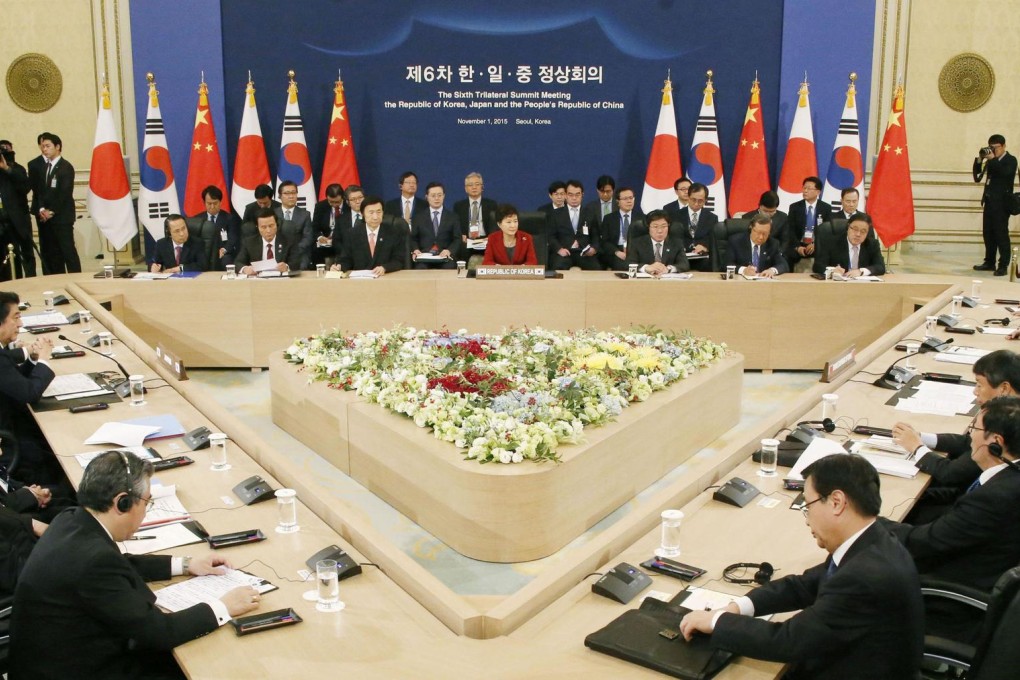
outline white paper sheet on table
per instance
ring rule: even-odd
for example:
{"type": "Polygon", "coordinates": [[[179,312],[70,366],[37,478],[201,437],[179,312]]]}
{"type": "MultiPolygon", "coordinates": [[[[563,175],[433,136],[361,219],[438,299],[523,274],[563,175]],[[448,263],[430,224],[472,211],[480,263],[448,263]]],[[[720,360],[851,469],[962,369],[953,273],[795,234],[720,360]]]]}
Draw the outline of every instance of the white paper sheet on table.
{"type": "Polygon", "coordinates": [[[54,311],[55,312],[45,312],[22,315],[23,328],[39,326],[65,325],[68,324],[68,319],[63,313],[54,311]]]}
{"type": "Polygon", "coordinates": [[[150,492],[154,501],[152,508],[148,510],[142,522],[140,527],[150,527],[188,520],[190,515],[176,495],[176,485],[164,485],[152,484],[150,492]]]}
{"type": "Polygon", "coordinates": [[[991,326],[982,326],[978,329],[984,334],[1001,335],[1008,335],[1017,329],[1007,327],[991,326]]]}
{"type": "Polygon", "coordinates": [[[75,455],[75,458],[80,464],[84,468],[95,458],[105,453],[118,450],[132,453],[144,460],[154,461],[158,459],[152,455],[147,447],[143,446],[130,446],[117,449],[109,449],[105,451],[84,452],[75,455]]]}
{"type": "Polygon", "coordinates": [[[98,428],[84,443],[90,445],[113,444],[119,446],[141,446],[148,436],[160,431],[160,427],[133,425],[116,422],[107,422],[98,428]]]}
{"type": "Polygon", "coordinates": [[[261,593],[277,590],[276,586],[265,580],[242,571],[228,569],[226,574],[193,577],[162,589],[156,592],[156,605],[170,612],[181,611],[197,604],[218,599],[234,588],[244,586],[253,586],[261,593]]]}
{"type": "Polygon", "coordinates": [[[257,273],[276,269],[277,263],[276,259],[265,259],[252,262],[250,264],[253,270],[257,273]]]}
{"type": "Polygon", "coordinates": [[[936,361],[969,365],[973,365],[979,358],[989,353],[992,350],[983,350],[969,347],[959,346],[957,347],[952,347],[943,352],[937,353],[935,357],[936,361]]]}
{"type": "Polygon", "coordinates": [[[100,387],[91,376],[85,373],[74,373],[55,376],[41,396],[44,397],[59,397],[65,395],[101,391],[100,387]]]}
{"type": "Polygon", "coordinates": [[[127,540],[119,543],[122,553],[137,555],[143,555],[185,545],[203,542],[203,540],[182,523],[178,522],[137,531],[135,536],[153,536],[153,539],[135,540],[127,540]]]}
{"type": "Polygon", "coordinates": [[[349,278],[358,279],[373,279],[379,277],[371,270],[352,270],[349,274],[349,278]]]}
{"type": "MultiPolygon", "coordinates": [[[[843,446],[832,440],[819,437],[812,440],[789,473],[788,478],[803,478],[803,470],[813,462],[829,455],[839,455],[848,453],[843,446]]],[[[862,457],[869,461],[879,473],[906,478],[913,478],[918,472],[912,461],[881,455],[861,453],[862,457]]]]}

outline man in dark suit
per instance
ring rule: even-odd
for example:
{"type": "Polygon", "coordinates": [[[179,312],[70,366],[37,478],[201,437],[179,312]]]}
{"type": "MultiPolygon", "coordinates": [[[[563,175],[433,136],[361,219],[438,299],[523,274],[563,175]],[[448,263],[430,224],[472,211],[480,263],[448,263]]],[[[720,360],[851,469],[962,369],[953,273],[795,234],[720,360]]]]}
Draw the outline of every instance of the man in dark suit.
{"type": "Polygon", "coordinates": [[[377,276],[402,269],[408,246],[407,229],[397,224],[403,222],[398,218],[387,224],[383,222],[384,210],[382,198],[371,196],[365,198],[362,203],[362,214],[365,227],[352,229],[348,238],[344,238],[339,264],[333,264],[332,269],[347,272],[351,271],[370,270],[377,276]]]}
{"type": "Polygon", "coordinates": [[[150,271],[154,273],[171,273],[205,271],[207,267],[205,244],[198,238],[191,240],[187,223],[181,215],[173,214],[166,217],[165,224],[170,236],[157,240],[152,256],[149,261],[150,271]]]}
{"type": "Polygon", "coordinates": [[[32,210],[37,219],[41,252],[46,274],[76,273],[81,271],[81,265],[74,241],[74,223],[76,219],[76,210],[73,196],[75,173],[73,166],[61,156],[62,143],[60,137],[44,131],[39,137],[39,145],[43,156],[29,164],[29,181],[33,191],[32,210]]]}
{"type": "Polygon", "coordinates": [[[719,218],[711,211],[704,207],[708,197],[708,188],[702,183],[692,183],[688,190],[688,205],[679,211],[679,216],[677,222],[674,226],[674,232],[679,235],[687,252],[705,257],[692,261],[691,267],[699,271],[710,271],[709,254],[712,232],[719,218]]]}
{"type": "MultiPolygon", "coordinates": [[[[933,520],[947,510],[981,474],[981,469],[971,458],[971,438],[969,433],[921,433],[907,423],[899,422],[892,427],[895,442],[911,452],[915,466],[933,478],[919,501],[911,511],[908,521],[914,525],[933,520]]],[[[973,366],[975,403],[979,406],[998,396],[1018,396],[1020,384],[1020,356],[1008,350],[997,350],[979,358],[973,366]]]]}
{"type": "Polygon", "coordinates": [[[296,250],[294,257],[298,264],[297,270],[308,270],[311,266],[311,254],[315,241],[312,229],[311,216],[308,210],[297,206],[298,194],[298,188],[295,182],[288,180],[279,183],[278,192],[281,202],[280,207],[276,211],[280,233],[296,250]]]}
{"type": "Polygon", "coordinates": [[[616,202],[618,209],[612,212],[603,219],[600,229],[601,244],[599,248],[603,266],[613,271],[628,271],[627,259],[628,245],[632,239],[640,235],[647,235],[647,227],[645,217],[641,210],[635,207],[636,198],[633,189],[629,187],[621,187],[617,192],[616,202]]]}
{"type": "Polygon", "coordinates": [[[674,183],[674,190],[678,199],[667,204],[662,208],[670,218],[672,227],[675,227],[679,225],[681,211],[688,206],[689,189],[692,183],[690,179],[685,176],[677,179],[674,183]]]}
{"type": "Polygon", "coordinates": [[[465,178],[465,188],[466,198],[456,202],[453,207],[454,213],[457,217],[462,229],[460,248],[454,251],[457,258],[466,260],[469,253],[466,244],[468,239],[484,239],[490,234],[499,230],[495,218],[495,213],[497,209],[497,202],[492,199],[483,197],[484,183],[482,175],[477,172],[471,172],[465,178]]]}
{"type": "Polygon", "coordinates": [[[749,277],[756,276],[770,278],[789,272],[789,268],[783,256],[778,242],[771,238],[771,221],[766,214],[756,214],[751,220],[748,234],[735,234],[730,237],[728,243],[728,264],[737,267],[737,273],[749,277]]]}
{"type": "Polygon", "coordinates": [[[549,202],[538,207],[537,211],[546,213],[548,219],[553,211],[564,206],[566,202],[566,182],[557,180],[550,183],[548,188],[549,202]]]}
{"type": "Polygon", "coordinates": [[[583,206],[583,212],[589,223],[594,223],[601,227],[606,216],[616,210],[617,206],[614,195],[616,191],[616,184],[614,178],[608,175],[600,175],[596,181],[596,189],[599,199],[590,201],[583,206]]]}
{"type": "Polygon", "coordinates": [[[314,242],[311,258],[311,265],[325,264],[327,256],[332,254],[333,250],[332,237],[337,225],[341,222],[344,211],[344,188],[339,184],[331,184],[326,187],[325,199],[316,203],[312,215],[312,231],[314,242]]]}
{"type": "MultiPolygon", "coordinates": [[[[27,197],[31,189],[27,170],[15,161],[16,155],[10,140],[0,140],[0,185],[0,196],[8,219],[12,225],[11,233],[18,257],[17,276],[30,277],[36,276],[36,270],[30,213],[27,197]]],[[[0,220],[4,219],[0,213],[0,220]]]]}
{"type": "Polygon", "coordinates": [[[880,244],[876,238],[870,235],[872,228],[870,217],[863,213],[857,213],[848,223],[845,231],[835,226],[831,240],[819,241],[813,264],[813,272],[822,275],[827,267],[834,267],[834,274],[848,278],[873,275],[882,276],[886,270],[880,244]]]}
{"type": "Polygon", "coordinates": [[[989,137],[987,151],[982,150],[980,158],[975,158],[972,169],[974,181],[985,183],[981,201],[983,208],[983,237],[985,248],[984,262],[972,268],[981,271],[993,271],[996,276],[1006,275],[1011,256],[1010,251],[1011,246],[1008,228],[1010,216],[1007,205],[1014,191],[1014,180],[1017,175],[1018,166],[1016,158],[1006,151],[1006,141],[1002,134],[995,134],[989,137]],[[998,267],[994,262],[998,250],[998,267]]]}
{"type": "Polygon", "coordinates": [[[361,212],[362,203],[366,195],[361,186],[351,184],[343,191],[346,199],[346,207],[341,214],[330,237],[334,256],[334,260],[338,259],[341,253],[343,242],[352,229],[364,228],[364,223],[361,212]]]}
{"type": "Polygon", "coordinates": [[[683,618],[680,628],[687,640],[696,632],[711,633],[713,645],[744,656],[793,664],[784,677],[817,680],[841,678],[918,678],[923,649],[924,615],[917,572],[907,551],[876,521],[881,505],[878,474],[870,463],[855,454],[823,457],[806,468],[803,512],[817,544],[830,554],[826,561],[799,575],[791,575],[765,584],[720,610],[692,612],[683,618]],[[770,622],[755,617],[768,614],[801,610],[783,622],[770,622]]]}
{"type": "Polygon", "coordinates": [[[663,210],[654,210],[647,215],[648,235],[633,236],[627,254],[627,264],[638,264],[638,271],[657,277],[668,273],[687,272],[690,268],[684,250],[682,241],[678,238],[669,235],[669,218],[663,210]]]}
{"type": "Polygon", "coordinates": [[[859,203],[859,193],[857,189],[852,187],[841,190],[841,199],[839,209],[834,209],[830,216],[829,220],[842,220],[849,223],[853,217],[866,214],[857,210],[859,203]]]}
{"type": "Polygon", "coordinates": [[[296,246],[278,231],[278,216],[272,208],[262,208],[255,215],[259,235],[243,240],[234,264],[240,273],[250,276],[257,274],[251,263],[270,259],[276,263],[273,268],[280,272],[299,271],[299,257],[296,246]]]}
{"type": "Polygon", "coordinates": [[[796,265],[803,259],[813,257],[815,246],[815,230],[818,225],[830,219],[832,211],[831,207],[819,198],[822,188],[822,182],[818,177],[810,176],[804,179],[802,186],[802,200],[792,203],[789,208],[788,225],[789,238],[787,249],[784,255],[792,269],[796,265]]]}
{"type": "Polygon", "coordinates": [[[399,185],[400,196],[387,202],[384,208],[384,214],[402,218],[409,225],[415,216],[429,208],[426,201],[417,197],[418,179],[416,174],[412,171],[405,171],[399,178],[399,185]]]}
{"type": "Polygon", "coordinates": [[[571,179],[566,182],[566,205],[551,212],[548,220],[549,260],[549,269],[566,270],[573,266],[577,266],[584,270],[601,270],[602,265],[598,258],[599,232],[597,223],[588,221],[582,213],[583,185],[579,180],[571,179]]]}
{"type": "Polygon", "coordinates": [[[205,255],[206,269],[224,271],[227,264],[233,264],[240,245],[241,233],[240,225],[235,215],[221,211],[223,195],[221,190],[212,184],[204,188],[202,195],[205,206],[205,211],[188,219],[189,233],[196,238],[200,238],[205,247],[205,255]]]}
{"type": "MultiPolygon", "coordinates": [[[[971,438],[971,457],[982,471],[977,480],[946,512],[932,522],[918,525],[885,521],[886,528],[901,541],[913,557],[920,573],[989,592],[1002,573],[1020,563],[1020,493],[1020,469],[1017,465],[1020,449],[1020,397],[996,397],[984,403],[968,431],[971,438]]],[[[928,630],[961,641],[973,640],[978,628],[975,617],[962,609],[928,609],[928,630]]]]}
{"type": "Polygon", "coordinates": [[[257,233],[255,226],[255,213],[262,208],[278,208],[281,204],[274,199],[274,192],[272,186],[265,184],[257,185],[254,191],[255,200],[247,205],[244,210],[242,218],[243,225],[249,225],[249,233],[242,232],[242,238],[247,238],[257,233]]]}
{"type": "Polygon", "coordinates": [[[261,598],[256,588],[245,586],[232,589],[217,600],[212,600],[169,614],[155,607],[155,596],[144,581],[168,579],[175,575],[222,574],[231,563],[222,557],[210,554],[196,559],[156,555],[134,556],[121,554],[116,542],[129,539],[139,528],[152,501],[150,486],[152,465],[127,452],[111,451],[98,456],[86,468],[78,491],[81,505],[58,516],[36,545],[23,570],[15,592],[15,603],[11,622],[10,679],[53,680],[60,678],[180,678],[180,672],[170,652],[174,647],[214,631],[219,626],[256,608],[261,598]],[[53,653],[53,634],[61,630],[60,653],[53,653]]]}
{"type": "Polygon", "coordinates": [[[788,252],[789,234],[787,213],[778,209],[780,202],[776,192],[770,190],[762,193],[757,210],[745,212],[741,217],[750,219],[756,214],[760,213],[768,216],[771,220],[771,238],[779,243],[781,247],[781,251],[784,255],[788,252]]]}
{"type": "Polygon", "coordinates": [[[445,187],[441,182],[430,182],[426,188],[427,211],[419,213],[412,218],[409,247],[415,269],[452,269],[457,267],[452,255],[461,247],[461,226],[457,216],[444,207],[445,187]],[[442,259],[436,261],[424,259],[423,255],[427,257],[437,257],[442,259]]]}

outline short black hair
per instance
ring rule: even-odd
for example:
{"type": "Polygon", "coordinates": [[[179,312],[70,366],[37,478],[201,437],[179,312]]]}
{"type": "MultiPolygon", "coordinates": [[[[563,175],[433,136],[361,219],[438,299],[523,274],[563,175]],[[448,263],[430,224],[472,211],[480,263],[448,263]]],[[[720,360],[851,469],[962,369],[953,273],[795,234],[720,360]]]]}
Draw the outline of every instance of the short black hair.
{"type": "Polygon", "coordinates": [[[768,190],[762,193],[759,200],[759,206],[770,209],[778,209],[780,202],[778,195],[775,191],[768,190]]]}
{"type": "Polygon", "coordinates": [[[703,184],[698,182],[693,182],[690,186],[688,190],[688,195],[695,193],[699,191],[704,191],[706,200],[709,198],[710,194],[709,190],[707,186],[703,184]]]}
{"type": "Polygon", "coordinates": [[[871,235],[871,231],[873,228],[873,223],[871,217],[864,213],[857,213],[848,221],[848,225],[858,222],[864,222],[868,225],[869,229],[868,237],[872,236],[871,235]]]}
{"type": "Polygon", "coordinates": [[[1013,396],[1000,396],[989,400],[982,405],[984,432],[988,434],[997,434],[1002,437],[1005,449],[1014,458],[1020,457],[1020,398],[1013,396]]]}
{"type": "Polygon", "coordinates": [[[292,186],[297,190],[297,183],[291,180],[285,180],[280,182],[277,188],[277,195],[282,196],[283,191],[285,187],[292,186]]]}
{"type": "Polygon", "coordinates": [[[989,137],[988,141],[988,145],[997,144],[1005,145],[1006,141],[1005,137],[1000,134],[994,134],[989,137]]]}
{"type": "Polygon", "coordinates": [[[568,179],[565,184],[568,189],[572,186],[580,189],[583,194],[584,190],[584,184],[579,180],[575,179],[568,179]]]}
{"type": "Polygon", "coordinates": [[[169,238],[170,232],[170,223],[174,221],[183,220],[186,222],[186,219],[181,214],[172,213],[165,218],[163,223],[164,227],[164,236],[169,238]]]}
{"type": "Polygon", "coordinates": [[[561,189],[566,190],[566,183],[560,180],[555,180],[549,184],[548,190],[548,194],[552,194],[556,192],[561,189]]]}
{"type": "Polygon", "coordinates": [[[371,195],[373,196],[366,196],[362,202],[361,208],[363,214],[369,206],[377,204],[383,207],[384,203],[382,197],[371,195]]]}
{"type": "Polygon", "coordinates": [[[62,148],[62,143],[61,138],[57,135],[53,133],[48,132],[44,132],[39,135],[38,140],[39,145],[44,140],[52,142],[56,146],[62,148]]]}
{"type": "Polygon", "coordinates": [[[203,189],[201,196],[206,201],[210,196],[213,200],[222,201],[223,197],[223,193],[216,185],[209,185],[203,189]]]}
{"type": "Polygon", "coordinates": [[[862,456],[855,454],[836,454],[823,457],[807,466],[803,472],[804,480],[811,479],[813,487],[822,498],[827,497],[837,490],[842,490],[857,512],[866,517],[877,517],[881,509],[880,482],[877,470],[862,456]]]}
{"type": "Polygon", "coordinates": [[[854,187],[846,187],[841,192],[841,199],[851,193],[855,193],[859,195],[859,191],[854,187]]]}
{"type": "Polygon", "coordinates": [[[658,220],[665,220],[668,227],[671,223],[671,219],[668,213],[661,209],[657,209],[649,212],[645,217],[645,221],[646,225],[651,225],[652,222],[658,220]]]}
{"type": "Polygon", "coordinates": [[[403,184],[406,179],[413,177],[417,183],[418,178],[415,172],[409,170],[402,173],[399,178],[398,186],[403,184]]]}
{"type": "Polygon", "coordinates": [[[615,189],[616,185],[615,179],[611,176],[607,175],[602,175],[597,178],[596,182],[596,186],[598,190],[602,190],[607,186],[611,187],[615,189]]]}
{"type": "Polygon", "coordinates": [[[673,187],[675,192],[678,189],[680,184],[684,182],[693,183],[687,176],[682,176],[675,181],[673,187]]]}
{"type": "Polygon", "coordinates": [[[975,375],[984,377],[993,388],[997,388],[1004,383],[1008,383],[1014,390],[1020,392],[1020,355],[1012,351],[1003,349],[994,351],[979,358],[974,364],[972,370],[975,375]]]}
{"type": "Polygon", "coordinates": [[[0,291],[0,324],[6,321],[11,309],[11,305],[16,306],[20,304],[20,298],[16,292],[10,292],[0,291]]]}
{"type": "Polygon", "coordinates": [[[432,181],[427,184],[425,188],[426,195],[431,189],[435,188],[439,188],[445,193],[445,187],[442,182],[432,181]]]}
{"type": "Polygon", "coordinates": [[[102,453],[91,461],[84,471],[77,493],[78,502],[84,508],[103,513],[112,507],[114,498],[124,492],[140,501],[153,473],[151,462],[144,461],[131,452],[114,450],[102,453]]]}
{"type": "Polygon", "coordinates": [[[341,185],[337,183],[333,183],[326,187],[325,195],[330,198],[335,198],[342,197],[344,193],[344,189],[341,185]]]}
{"type": "Polygon", "coordinates": [[[620,196],[624,191],[630,191],[635,194],[636,199],[636,193],[632,187],[628,186],[622,186],[616,190],[616,197],[618,201],[620,196]]]}
{"type": "Polygon", "coordinates": [[[804,178],[802,182],[802,186],[810,182],[819,190],[823,189],[823,184],[822,180],[818,177],[814,176],[809,176],[804,178]]]}
{"type": "Polygon", "coordinates": [[[510,216],[519,216],[519,212],[515,206],[507,203],[498,205],[495,213],[496,223],[502,222],[506,218],[510,216]]]}
{"type": "Polygon", "coordinates": [[[772,221],[771,217],[763,213],[758,212],[750,219],[748,228],[750,232],[756,224],[763,224],[767,225],[771,228],[772,221]]]}
{"type": "Polygon", "coordinates": [[[255,187],[254,194],[255,199],[272,198],[274,194],[273,190],[271,186],[267,184],[261,184],[255,187]]]}
{"type": "Polygon", "coordinates": [[[265,207],[263,208],[259,208],[255,211],[254,218],[257,226],[259,218],[272,217],[276,225],[279,226],[277,215],[275,211],[272,207],[265,207]]]}

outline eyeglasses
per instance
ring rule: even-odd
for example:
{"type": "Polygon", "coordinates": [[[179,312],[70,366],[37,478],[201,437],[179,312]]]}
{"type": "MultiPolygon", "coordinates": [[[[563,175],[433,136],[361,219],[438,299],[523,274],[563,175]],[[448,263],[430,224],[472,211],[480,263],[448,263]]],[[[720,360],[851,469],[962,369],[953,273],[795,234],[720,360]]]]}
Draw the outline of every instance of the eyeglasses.
{"type": "Polygon", "coordinates": [[[806,518],[808,515],[808,508],[813,504],[823,501],[829,497],[826,495],[819,495],[818,498],[813,501],[806,503],[801,507],[801,511],[806,518]]]}
{"type": "Polygon", "coordinates": [[[132,494],[138,501],[143,501],[146,505],[146,512],[149,512],[153,507],[155,503],[155,499],[151,496],[151,494],[149,498],[144,498],[140,496],[134,495],[136,494],[132,494]]]}
{"type": "Polygon", "coordinates": [[[975,426],[975,422],[973,420],[968,426],[966,430],[969,437],[974,431],[979,431],[983,432],[988,431],[984,428],[980,428],[975,426]]]}

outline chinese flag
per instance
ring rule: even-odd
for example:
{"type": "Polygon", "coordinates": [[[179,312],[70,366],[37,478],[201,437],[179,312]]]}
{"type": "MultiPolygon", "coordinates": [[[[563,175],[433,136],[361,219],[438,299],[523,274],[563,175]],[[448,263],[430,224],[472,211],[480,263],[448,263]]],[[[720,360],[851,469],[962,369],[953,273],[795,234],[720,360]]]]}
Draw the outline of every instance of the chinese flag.
{"type": "Polygon", "coordinates": [[[869,213],[872,217],[876,231],[884,246],[888,248],[915,232],[914,211],[905,122],[904,101],[904,90],[902,85],[897,85],[894,95],[892,111],[873,172],[868,202],[869,213]]]}
{"type": "Polygon", "coordinates": [[[360,181],[346,103],[345,102],[343,84],[341,80],[335,82],[334,97],[328,141],[325,154],[319,194],[319,200],[325,200],[327,186],[335,183],[345,187],[351,184],[360,185],[360,181]]]}
{"type": "Polygon", "coordinates": [[[205,208],[201,193],[209,184],[218,187],[223,193],[221,209],[230,212],[229,196],[208,100],[208,89],[204,80],[200,85],[198,92],[199,96],[192,141],[185,192],[184,209],[188,216],[203,212],[205,208]]]}
{"type": "Polygon", "coordinates": [[[731,183],[729,210],[730,217],[758,209],[760,195],[770,189],[770,184],[761,110],[759,82],[756,78],[752,85],[749,104],[747,108],[739,146],[737,151],[731,183]]]}

